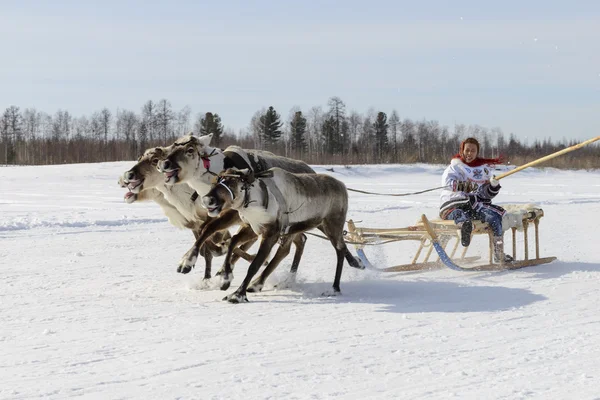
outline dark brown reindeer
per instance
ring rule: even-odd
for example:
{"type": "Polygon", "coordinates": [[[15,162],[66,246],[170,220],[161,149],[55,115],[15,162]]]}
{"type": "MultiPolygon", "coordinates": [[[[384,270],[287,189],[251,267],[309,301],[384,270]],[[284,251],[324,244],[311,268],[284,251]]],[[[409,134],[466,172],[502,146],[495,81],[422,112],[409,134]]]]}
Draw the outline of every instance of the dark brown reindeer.
{"type": "MultiPolygon", "coordinates": [[[[240,287],[224,299],[234,303],[247,301],[246,293],[252,279],[269,254],[273,246],[283,237],[300,233],[315,228],[321,230],[330,241],[335,249],[337,256],[337,262],[333,290],[339,294],[344,258],[355,268],[364,268],[359,261],[350,254],[343,239],[343,233],[348,207],[348,195],[344,183],[328,175],[322,174],[294,174],[278,168],[272,168],[260,174],[255,174],[247,169],[241,170],[230,168],[220,174],[208,193],[202,200],[210,215],[217,215],[224,210],[231,209],[236,210],[244,221],[250,225],[254,233],[261,236],[261,242],[258,252],[250,265],[246,276],[240,287]]],[[[259,279],[263,280],[252,284],[262,285],[264,279],[273,270],[268,267],[259,279]]]]}
{"type": "MultiPolygon", "coordinates": [[[[258,173],[272,167],[279,167],[288,171],[300,173],[314,173],[313,169],[304,162],[279,156],[267,151],[242,149],[238,146],[231,146],[224,150],[209,146],[213,134],[197,137],[190,134],[179,139],[165,150],[166,154],[163,160],[159,162],[158,167],[164,174],[166,184],[186,183],[196,191],[201,198],[210,190],[211,184],[217,174],[230,167],[247,168],[258,173]]],[[[196,241],[193,247],[182,257],[178,269],[185,273],[189,272],[194,266],[198,256],[199,249],[204,240],[216,231],[224,229],[234,225],[241,225],[240,229],[232,241],[230,246],[231,250],[238,244],[247,241],[256,240],[256,235],[249,226],[242,221],[236,210],[227,210],[212,221],[206,224],[200,236],[196,241]]],[[[291,269],[292,274],[296,272],[306,240],[304,233],[287,238],[281,245],[270,263],[273,269],[284,258],[289,254],[291,243],[295,243],[296,251],[291,269]]],[[[222,270],[218,273],[222,281],[221,289],[226,290],[232,281],[231,251],[229,251],[225,259],[222,270]]]]}

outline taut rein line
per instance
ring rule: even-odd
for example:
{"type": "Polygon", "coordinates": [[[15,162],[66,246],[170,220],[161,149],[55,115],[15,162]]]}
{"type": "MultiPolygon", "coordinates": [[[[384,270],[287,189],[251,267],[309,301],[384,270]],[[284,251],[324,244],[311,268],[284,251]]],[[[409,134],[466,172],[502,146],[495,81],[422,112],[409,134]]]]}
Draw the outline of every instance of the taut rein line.
{"type": "Polygon", "coordinates": [[[360,193],[373,195],[390,196],[394,196],[399,197],[404,196],[415,195],[424,193],[441,189],[448,188],[448,186],[439,186],[441,187],[437,187],[420,191],[407,193],[400,193],[396,194],[386,193],[379,193],[359,190],[355,189],[347,188],[348,192],[349,191],[360,193]]]}

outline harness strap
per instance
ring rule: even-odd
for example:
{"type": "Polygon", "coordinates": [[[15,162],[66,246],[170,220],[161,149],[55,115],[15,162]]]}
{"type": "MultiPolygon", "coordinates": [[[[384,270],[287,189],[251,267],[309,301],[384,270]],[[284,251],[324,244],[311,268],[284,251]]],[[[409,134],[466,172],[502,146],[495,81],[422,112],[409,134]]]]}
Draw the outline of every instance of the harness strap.
{"type": "Polygon", "coordinates": [[[227,190],[231,197],[232,202],[234,200],[234,196],[230,188],[226,185],[225,185],[221,180],[217,183],[222,186],[227,190]]]}
{"type": "Polygon", "coordinates": [[[269,196],[267,187],[263,180],[259,180],[259,185],[262,191],[263,198],[262,199],[262,203],[265,209],[268,209],[269,203],[269,196]]]}
{"type": "Polygon", "coordinates": [[[261,179],[260,182],[265,183],[267,188],[271,191],[275,197],[278,204],[279,205],[277,215],[278,220],[281,221],[281,227],[280,234],[284,235],[288,233],[290,228],[289,221],[289,216],[287,212],[288,206],[286,201],[284,197],[279,189],[275,184],[272,179],[261,179]]]}

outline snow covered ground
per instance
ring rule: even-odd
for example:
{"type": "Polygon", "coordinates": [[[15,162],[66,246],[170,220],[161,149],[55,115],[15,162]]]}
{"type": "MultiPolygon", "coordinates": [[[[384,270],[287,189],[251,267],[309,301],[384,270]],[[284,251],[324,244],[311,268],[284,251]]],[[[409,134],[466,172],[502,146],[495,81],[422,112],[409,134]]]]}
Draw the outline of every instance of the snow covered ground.
{"type": "MultiPolygon", "coordinates": [[[[224,291],[197,289],[203,273],[202,260],[188,276],[175,273],[178,260],[191,245],[192,233],[172,228],[155,203],[126,204],[116,178],[134,162],[0,168],[0,399],[62,398],[135,399],[596,399],[600,398],[600,283],[600,253],[597,234],[600,218],[600,171],[562,171],[551,169],[529,169],[505,179],[497,203],[539,203],[546,212],[541,224],[541,255],[559,257],[554,263],[511,272],[457,272],[446,269],[419,273],[382,273],[344,268],[341,296],[330,298],[321,295],[333,283],[335,255],[329,244],[310,235],[295,285],[275,291],[273,284],[286,279],[292,256],[274,273],[263,293],[249,295],[250,303],[234,305],[222,301],[224,291]]],[[[388,193],[409,192],[439,186],[443,166],[411,165],[334,167],[334,174],[351,188],[388,193]]],[[[361,226],[388,228],[412,225],[422,213],[436,217],[439,191],[408,197],[388,197],[351,193],[349,216],[361,226]]],[[[409,262],[415,247],[405,243],[367,248],[371,261],[381,267],[409,262]]],[[[243,278],[249,263],[239,261],[230,293],[243,278]]],[[[484,245],[482,237],[474,239],[474,246],[484,245]]],[[[217,258],[213,271],[217,270],[223,258],[217,258]]]]}

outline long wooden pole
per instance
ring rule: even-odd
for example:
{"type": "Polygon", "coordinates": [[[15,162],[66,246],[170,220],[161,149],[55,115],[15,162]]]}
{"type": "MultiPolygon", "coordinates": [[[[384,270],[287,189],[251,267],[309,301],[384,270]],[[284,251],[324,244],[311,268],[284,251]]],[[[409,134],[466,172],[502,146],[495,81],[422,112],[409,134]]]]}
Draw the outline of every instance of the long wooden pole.
{"type": "Polygon", "coordinates": [[[544,162],[561,155],[581,148],[596,141],[600,140],[600,136],[596,137],[572,146],[543,157],[523,165],[494,177],[494,179],[499,180],[522,170],[544,162]]]}

